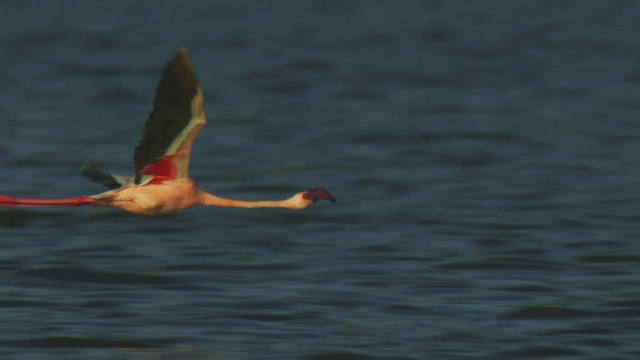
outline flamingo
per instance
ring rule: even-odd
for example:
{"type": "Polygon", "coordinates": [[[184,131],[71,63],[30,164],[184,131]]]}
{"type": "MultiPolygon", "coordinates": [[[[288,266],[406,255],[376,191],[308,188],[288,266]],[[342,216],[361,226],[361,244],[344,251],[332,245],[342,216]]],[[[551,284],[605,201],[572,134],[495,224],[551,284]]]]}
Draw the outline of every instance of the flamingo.
{"type": "Polygon", "coordinates": [[[84,162],[79,169],[80,173],[90,180],[106,186],[111,190],[96,195],[59,199],[36,199],[22,198],[0,195],[0,206],[41,208],[48,207],[74,207],[81,206],[118,208],[127,212],[144,215],[157,215],[170,213],[200,205],[245,208],[274,208],[303,209],[320,200],[335,202],[335,198],[324,188],[315,188],[298,193],[287,199],[274,201],[243,201],[224,198],[213,195],[201,190],[189,176],[188,171],[192,145],[201,129],[205,126],[206,118],[203,106],[203,93],[186,49],[181,48],[171,58],[165,66],[156,90],[153,108],[144,126],[143,134],[134,152],[134,174],[130,178],[103,173],[90,163],[84,162]]]}

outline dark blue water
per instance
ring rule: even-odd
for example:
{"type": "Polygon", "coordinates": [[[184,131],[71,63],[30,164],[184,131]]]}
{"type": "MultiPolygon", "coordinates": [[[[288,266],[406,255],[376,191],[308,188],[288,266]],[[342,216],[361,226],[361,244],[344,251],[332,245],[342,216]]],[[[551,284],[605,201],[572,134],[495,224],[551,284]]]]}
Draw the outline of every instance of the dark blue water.
{"type": "Polygon", "coordinates": [[[37,197],[67,197],[103,191],[77,174],[77,166],[86,159],[114,173],[130,174],[134,147],[148,113],[161,68],[177,47],[188,47],[204,88],[209,122],[193,148],[192,175],[202,188],[221,196],[254,200],[283,198],[309,187],[325,186],[339,199],[337,204],[322,203],[303,211],[197,208],[163,217],[140,217],[112,210],[58,209],[0,210],[0,357],[4,359],[453,359],[541,358],[628,359],[640,356],[640,173],[639,68],[640,4],[633,2],[581,2],[301,1],[136,2],[10,1],[0,4],[0,194],[37,197]]]}

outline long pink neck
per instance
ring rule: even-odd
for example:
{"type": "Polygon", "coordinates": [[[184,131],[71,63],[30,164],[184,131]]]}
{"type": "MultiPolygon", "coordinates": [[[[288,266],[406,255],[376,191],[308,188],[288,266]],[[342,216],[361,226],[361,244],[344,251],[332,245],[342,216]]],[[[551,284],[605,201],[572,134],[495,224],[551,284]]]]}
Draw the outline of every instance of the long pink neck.
{"type": "Polygon", "coordinates": [[[243,208],[285,208],[294,209],[301,208],[295,202],[293,197],[285,200],[273,201],[244,201],[221,198],[205,192],[201,192],[200,197],[200,204],[208,206],[230,207],[243,208]]]}

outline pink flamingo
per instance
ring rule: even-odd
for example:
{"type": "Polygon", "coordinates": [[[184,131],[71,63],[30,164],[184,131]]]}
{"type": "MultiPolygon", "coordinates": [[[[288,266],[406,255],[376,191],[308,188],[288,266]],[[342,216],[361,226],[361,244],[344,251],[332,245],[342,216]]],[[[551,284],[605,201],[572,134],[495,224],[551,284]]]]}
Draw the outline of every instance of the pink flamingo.
{"type": "Polygon", "coordinates": [[[206,120],[203,104],[203,94],[186,49],[180,49],[170,60],[165,67],[157,88],[152,112],[145,124],[142,137],[134,152],[135,171],[132,178],[110,175],[101,172],[89,163],[84,163],[79,171],[89,179],[107,186],[112,190],[92,196],[81,196],[64,199],[28,199],[0,195],[0,206],[11,207],[61,207],[72,206],[111,207],[138,214],[147,215],[165,214],[199,205],[248,208],[270,207],[275,208],[304,209],[319,200],[337,201],[326,189],[317,188],[298,193],[287,199],[275,201],[242,201],[223,198],[208,193],[198,188],[188,174],[190,155],[192,146],[198,134],[205,124],[206,120]]]}

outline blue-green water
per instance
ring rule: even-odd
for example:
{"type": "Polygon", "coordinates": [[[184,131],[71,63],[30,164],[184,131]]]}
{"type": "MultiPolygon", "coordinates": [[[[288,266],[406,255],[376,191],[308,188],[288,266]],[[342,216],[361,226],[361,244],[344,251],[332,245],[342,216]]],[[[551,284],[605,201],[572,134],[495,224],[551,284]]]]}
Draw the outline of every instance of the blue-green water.
{"type": "Polygon", "coordinates": [[[113,210],[57,209],[0,209],[0,357],[8,359],[450,359],[547,358],[628,359],[640,356],[640,227],[639,114],[640,2],[620,2],[295,1],[135,2],[11,1],[0,4],[0,194],[54,198],[97,193],[104,190],[79,176],[76,167],[86,159],[114,173],[131,173],[132,153],[149,110],[162,65],[178,47],[188,47],[204,88],[209,121],[193,151],[192,175],[202,188],[221,196],[243,199],[278,199],[310,187],[325,186],[339,199],[337,204],[321,203],[304,211],[197,208],[163,217],[139,217],[113,210]]]}

